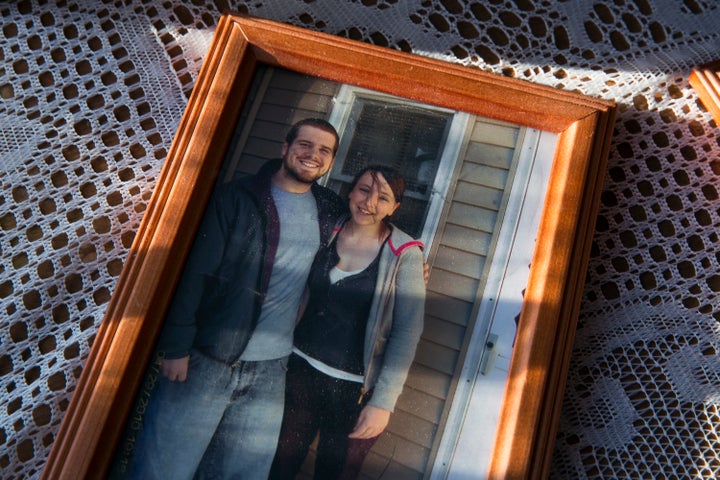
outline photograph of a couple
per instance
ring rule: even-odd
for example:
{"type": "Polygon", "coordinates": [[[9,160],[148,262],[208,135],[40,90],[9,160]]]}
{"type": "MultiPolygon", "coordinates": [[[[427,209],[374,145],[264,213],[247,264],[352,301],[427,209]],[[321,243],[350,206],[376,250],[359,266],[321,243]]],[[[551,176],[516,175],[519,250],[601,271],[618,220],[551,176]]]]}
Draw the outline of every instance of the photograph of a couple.
{"type": "MultiPolygon", "coordinates": [[[[459,435],[448,419],[463,359],[474,347],[469,338],[490,330],[491,318],[481,318],[482,289],[488,285],[494,251],[505,265],[510,255],[497,247],[502,221],[519,214],[509,211],[513,181],[528,182],[529,173],[518,167],[520,146],[538,141],[531,130],[275,68],[266,68],[255,75],[255,86],[242,114],[177,284],[143,389],[114,462],[113,478],[198,478],[317,479],[376,477],[394,472],[394,478],[422,478],[438,455],[443,437],[459,435]]],[[[505,375],[522,292],[517,287],[505,305],[506,352],[496,339],[493,349],[483,348],[484,375],[505,375]]]]}

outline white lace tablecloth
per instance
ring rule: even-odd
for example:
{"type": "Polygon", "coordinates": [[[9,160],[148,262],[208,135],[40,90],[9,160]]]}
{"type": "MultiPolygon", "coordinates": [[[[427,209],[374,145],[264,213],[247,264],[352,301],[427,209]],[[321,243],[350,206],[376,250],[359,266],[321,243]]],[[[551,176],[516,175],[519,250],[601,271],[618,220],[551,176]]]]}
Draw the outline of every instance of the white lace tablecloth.
{"type": "Polygon", "coordinates": [[[692,67],[720,56],[720,4],[712,0],[516,1],[404,0],[167,1],[27,0],[1,3],[2,35],[0,42],[0,388],[0,478],[36,478],[44,462],[154,186],[221,11],[226,8],[465,65],[550,86],[617,101],[619,112],[605,183],[554,458],[552,478],[713,478],[720,475],[718,427],[720,398],[720,143],[717,129],[686,80],[692,67]]]}

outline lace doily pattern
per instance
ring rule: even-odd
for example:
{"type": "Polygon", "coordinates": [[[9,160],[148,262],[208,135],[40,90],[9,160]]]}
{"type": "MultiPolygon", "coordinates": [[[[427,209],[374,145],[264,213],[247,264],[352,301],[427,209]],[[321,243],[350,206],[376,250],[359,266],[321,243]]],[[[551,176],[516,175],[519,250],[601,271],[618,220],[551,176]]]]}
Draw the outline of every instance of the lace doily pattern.
{"type": "Polygon", "coordinates": [[[0,186],[0,396],[4,410],[0,425],[0,478],[38,477],[146,206],[222,10],[230,9],[463,65],[618,102],[619,112],[601,203],[553,465],[552,478],[714,478],[719,476],[720,362],[718,355],[720,308],[720,144],[717,128],[686,80],[691,67],[711,61],[720,51],[720,6],[709,0],[619,0],[614,2],[527,0],[462,2],[458,0],[234,1],[166,1],[23,0],[0,5],[3,35],[0,44],[0,186]]]}

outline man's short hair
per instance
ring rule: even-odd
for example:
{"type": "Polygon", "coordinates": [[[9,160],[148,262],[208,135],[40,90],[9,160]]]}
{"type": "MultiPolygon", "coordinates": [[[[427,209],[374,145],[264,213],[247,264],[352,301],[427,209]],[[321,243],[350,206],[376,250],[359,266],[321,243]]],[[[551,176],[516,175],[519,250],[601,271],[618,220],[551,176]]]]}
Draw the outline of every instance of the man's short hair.
{"type": "Polygon", "coordinates": [[[306,118],[295,123],[288,132],[286,136],[285,141],[288,145],[292,144],[296,138],[301,127],[306,125],[316,127],[334,135],[335,139],[335,144],[333,150],[333,158],[335,155],[339,147],[339,135],[334,126],[325,120],[318,118],[306,118]]]}

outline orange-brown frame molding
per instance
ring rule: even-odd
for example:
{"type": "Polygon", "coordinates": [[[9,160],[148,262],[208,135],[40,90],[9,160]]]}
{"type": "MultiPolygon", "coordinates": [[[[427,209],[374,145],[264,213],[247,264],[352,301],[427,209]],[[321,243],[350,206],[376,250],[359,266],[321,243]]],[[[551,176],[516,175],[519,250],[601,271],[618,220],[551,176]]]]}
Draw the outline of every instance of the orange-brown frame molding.
{"type": "Polygon", "coordinates": [[[690,84],[696,91],[702,103],[711,114],[716,124],[720,126],[720,60],[719,60],[694,68],[691,72],[689,78],[690,84]]]}
{"type": "Polygon", "coordinates": [[[42,479],[77,479],[105,477],[157,337],[167,307],[182,266],[178,259],[185,258],[225,153],[257,65],[261,63],[558,134],[558,140],[510,369],[489,474],[491,478],[545,478],[549,469],[595,219],[616,110],[614,103],[423,57],[261,19],[227,13],[222,16],[147,209],[42,474],[42,479]]]}

